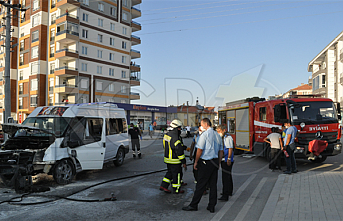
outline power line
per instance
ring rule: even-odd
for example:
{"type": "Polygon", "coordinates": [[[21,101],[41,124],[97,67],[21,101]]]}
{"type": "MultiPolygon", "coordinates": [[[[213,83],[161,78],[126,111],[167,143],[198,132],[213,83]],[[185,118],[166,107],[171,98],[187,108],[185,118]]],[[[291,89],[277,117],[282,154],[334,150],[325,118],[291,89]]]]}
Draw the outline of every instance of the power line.
{"type": "Polygon", "coordinates": [[[170,21],[159,22],[149,23],[143,24],[146,25],[157,24],[166,23],[179,22],[183,21],[187,21],[196,20],[213,18],[224,17],[235,15],[239,15],[257,13],[264,12],[277,11],[281,10],[290,9],[300,8],[316,6],[320,5],[333,4],[338,2],[330,2],[328,3],[317,4],[311,5],[301,6],[297,6],[285,8],[274,9],[257,11],[247,12],[238,13],[221,15],[204,17],[199,17],[195,18],[185,19],[170,21]]]}
{"type": "Polygon", "coordinates": [[[335,12],[321,13],[308,15],[298,16],[287,17],[281,18],[272,19],[260,20],[244,22],[234,23],[230,23],[221,25],[207,26],[199,27],[195,28],[191,28],[175,30],[166,31],[154,32],[139,34],[142,35],[158,34],[175,32],[183,31],[196,30],[201,29],[212,28],[230,26],[235,25],[246,24],[263,22],[272,21],[282,20],[289,19],[298,18],[315,16],[320,15],[325,15],[330,14],[339,13],[343,12],[343,11],[337,11],[335,12]]]}
{"type": "Polygon", "coordinates": [[[157,13],[144,14],[144,16],[149,15],[163,14],[172,13],[184,12],[200,10],[206,9],[219,8],[231,6],[242,5],[248,4],[252,4],[264,2],[276,1],[274,0],[263,0],[265,1],[254,2],[250,2],[234,4],[225,5],[213,6],[201,8],[196,8],[184,10],[174,11],[163,12],[157,13]]]}
{"type": "MultiPolygon", "coordinates": [[[[140,22],[156,20],[169,19],[179,18],[184,17],[188,17],[192,16],[201,15],[217,13],[232,11],[235,11],[247,9],[251,9],[265,7],[274,6],[278,5],[291,4],[295,2],[283,2],[283,3],[267,5],[257,6],[243,8],[233,9],[219,11],[209,12],[194,14],[185,15],[177,16],[162,18],[149,19],[145,20],[140,20],[140,22]]],[[[314,1],[312,0],[307,0],[303,1],[296,1],[297,3],[301,2],[314,1]]],[[[255,3],[266,2],[264,1],[259,1],[261,2],[257,2],[255,3]]],[[[243,5],[241,4],[234,4],[237,5],[243,5]]],[[[249,4],[247,3],[242,3],[245,4],[249,4]]]]}

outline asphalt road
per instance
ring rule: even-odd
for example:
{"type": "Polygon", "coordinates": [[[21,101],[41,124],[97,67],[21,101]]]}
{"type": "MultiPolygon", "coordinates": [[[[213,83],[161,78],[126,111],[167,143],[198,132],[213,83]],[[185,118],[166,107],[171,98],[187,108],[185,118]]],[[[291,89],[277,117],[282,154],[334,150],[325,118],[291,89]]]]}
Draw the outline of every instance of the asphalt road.
{"type": "MultiPolygon", "coordinates": [[[[163,161],[163,150],[160,139],[157,140],[142,140],[142,159],[133,159],[131,152],[126,156],[124,164],[120,167],[115,167],[112,163],[106,164],[102,170],[83,172],[76,177],[73,183],[64,186],[60,186],[54,183],[51,176],[39,176],[34,186],[42,185],[50,187],[50,191],[36,194],[40,196],[36,198],[33,194],[24,197],[20,204],[30,204],[28,205],[13,205],[6,203],[0,204],[0,220],[7,220],[130,220],[258,220],[280,172],[270,172],[266,159],[239,155],[235,157],[235,163],[233,167],[234,189],[234,196],[227,202],[218,202],[214,215],[206,210],[209,195],[204,195],[201,201],[197,212],[188,212],[180,210],[184,205],[188,205],[192,197],[195,187],[191,165],[184,174],[184,181],[189,184],[184,188],[185,193],[177,195],[169,194],[159,191],[159,187],[165,172],[154,172],[167,168],[163,161]],[[78,200],[95,200],[111,197],[111,193],[115,194],[117,201],[90,202],[81,202],[62,199],[56,200],[50,196],[63,196],[78,200]],[[140,175],[148,172],[152,172],[147,175],[140,175]],[[51,199],[52,202],[43,203],[51,199]],[[87,188],[93,185],[95,187],[87,188]]],[[[297,161],[299,171],[313,170],[318,171],[342,171],[343,160],[341,155],[330,157],[322,164],[315,164],[301,160],[297,161]]],[[[1,188],[0,197],[0,202],[19,196],[12,189],[1,188]]],[[[221,190],[221,171],[219,171],[218,188],[218,197],[221,190]]],[[[190,145],[191,139],[183,139],[186,145],[190,145]]]]}

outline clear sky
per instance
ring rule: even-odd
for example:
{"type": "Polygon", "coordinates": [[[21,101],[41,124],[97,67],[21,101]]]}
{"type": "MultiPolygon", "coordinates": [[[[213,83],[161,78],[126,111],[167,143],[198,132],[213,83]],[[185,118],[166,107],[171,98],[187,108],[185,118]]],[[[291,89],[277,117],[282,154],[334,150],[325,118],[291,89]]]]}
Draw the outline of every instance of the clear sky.
{"type": "Polygon", "coordinates": [[[132,48],[141,51],[141,58],[133,60],[136,64],[141,65],[141,86],[131,88],[132,92],[139,92],[141,99],[131,103],[150,105],[179,105],[188,102],[193,106],[198,96],[201,105],[212,106],[222,105],[224,101],[240,99],[246,97],[259,96],[266,97],[277,94],[283,93],[303,83],[308,83],[308,79],[311,73],[306,71],[308,63],[343,30],[342,20],[343,16],[343,1],[321,1],[309,0],[305,1],[253,0],[249,1],[233,0],[228,1],[222,0],[198,1],[192,0],[174,1],[168,0],[142,0],[142,4],[138,5],[142,12],[142,16],[134,20],[142,25],[142,31],[132,33],[141,38],[142,43],[132,48]]]}

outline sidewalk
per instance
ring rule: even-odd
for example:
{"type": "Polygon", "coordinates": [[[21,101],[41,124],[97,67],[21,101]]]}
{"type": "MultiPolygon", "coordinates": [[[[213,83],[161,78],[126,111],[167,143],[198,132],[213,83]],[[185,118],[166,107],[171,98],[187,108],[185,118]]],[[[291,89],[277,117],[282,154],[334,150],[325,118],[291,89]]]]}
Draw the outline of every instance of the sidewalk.
{"type": "Polygon", "coordinates": [[[279,175],[278,179],[272,191],[261,215],[259,220],[263,221],[268,220],[343,220],[343,172],[310,172],[300,172],[290,175],[279,175]]]}

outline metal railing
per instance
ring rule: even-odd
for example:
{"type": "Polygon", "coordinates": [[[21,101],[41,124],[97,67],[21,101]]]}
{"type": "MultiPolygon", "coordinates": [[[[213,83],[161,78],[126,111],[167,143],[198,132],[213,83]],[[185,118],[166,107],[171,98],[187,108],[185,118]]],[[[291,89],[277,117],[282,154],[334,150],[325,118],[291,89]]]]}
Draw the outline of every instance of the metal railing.
{"type": "Polygon", "coordinates": [[[140,65],[132,63],[131,62],[130,66],[139,67],[140,69],[140,65]]]}
{"type": "Polygon", "coordinates": [[[55,52],[57,53],[65,51],[67,52],[76,53],[78,54],[78,51],[76,50],[66,48],[62,49],[61,49],[55,52]]]}
{"type": "Polygon", "coordinates": [[[50,74],[54,74],[55,70],[55,69],[51,70],[50,69],[50,74]]]}
{"type": "Polygon", "coordinates": [[[21,89],[19,92],[19,95],[22,95],[23,93],[23,91],[21,89]]]}
{"type": "Polygon", "coordinates": [[[39,36],[38,38],[32,39],[32,43],[39,41],[39,36]]]}
{"type": "Polygon", "coordinates": [[[140,54],[140,51],[132,49],[131,48],[131,52],[135,52],[140,54]]]}
{"type": "Polygon", "coordinates": [[[53,86],[50,86],[49,89],[49,91],[53,91],[53,86]]]}
{"type": "Polygon", "coordinates": [[[23,105],[19,105],[19,109],[23,109],[23,105]]]}
{"type": "Polygon", "coordinates": [[[51,8],[52,9],[56,7],[56,3],[52,3],[51,8]]]}
{"type": "Polygon", "coordinates": [[[24,62],[20,62],[19,64],[20,66],[24,65],[24,62]]]}
{"type": "Polygon", "coordinates": [[[67,84],[55,85],[55,88],[64,87],[68,87],[77,88],[77,85],[68,84],[67,82],[67,84]]]}
{"type": "Polygon", "coordinates": [[[64,69],[77,71],[78,69],[74,67],[62,66],[63,67],[59,67],[55,69],[55,71],[59,70],[63,70],[64,69]]]}
{"type": "Polygon", "coordinates": [[[65,16],[71,17],[77,19],[79,19],[79,17],[75,15],[71,14],[67,12],[68,13],[65,13],[57,17],[57,19],[58,19],[65,16]]]}
{"type": "Polygon", "coordinates": [[[50,53],[50,58],[54,57],[54,54],[56,53],[50,53]]]}
{"type": "Polygon", "coordinates": [[[135,7],[131,7],[131,8],[140,12],[141,12],[141,10],[135,7]]]}
{"type": "Polygon", "coordinates": [[[130,95],[138,95],[139,96],[141,94],[134,92],[130,92],[130,95]]]}
{"type": "Polygon", "coordinates": [[[139,81],[140,81],[140,78],[137,76],[130,76],[130,80],[139,81]]]}
{"type": "Polygon", "coordinates": [[[65,33],[70,34],[77,36],[79,36],[79,34],[80,33],[69,30],[62,30],[64,31],[57,32],[56,35],[57,36],[65,33]]]}
{"type": "Polygon", "coordinates": [[[50,41],[53,42],[55,41],[55,36],[51,36],[53,37],[50,37],[50,41]]]}
{"type": "Polygon", "coordinates": [[[137,25],[141,26],[141,24],[137,22],[133,21],[131,21],[132,23],[137,25]]]}
{"type": "Polygon", "coordinates": [[[130,36],[133,38],[140,39],[140,37],[133,35],[130,36]]]}
{"type": "Polygon", "coordinates": [[[51,20],[51,24],[55,24],[56,22],[56,18],[55,20],[51,20]]]}

